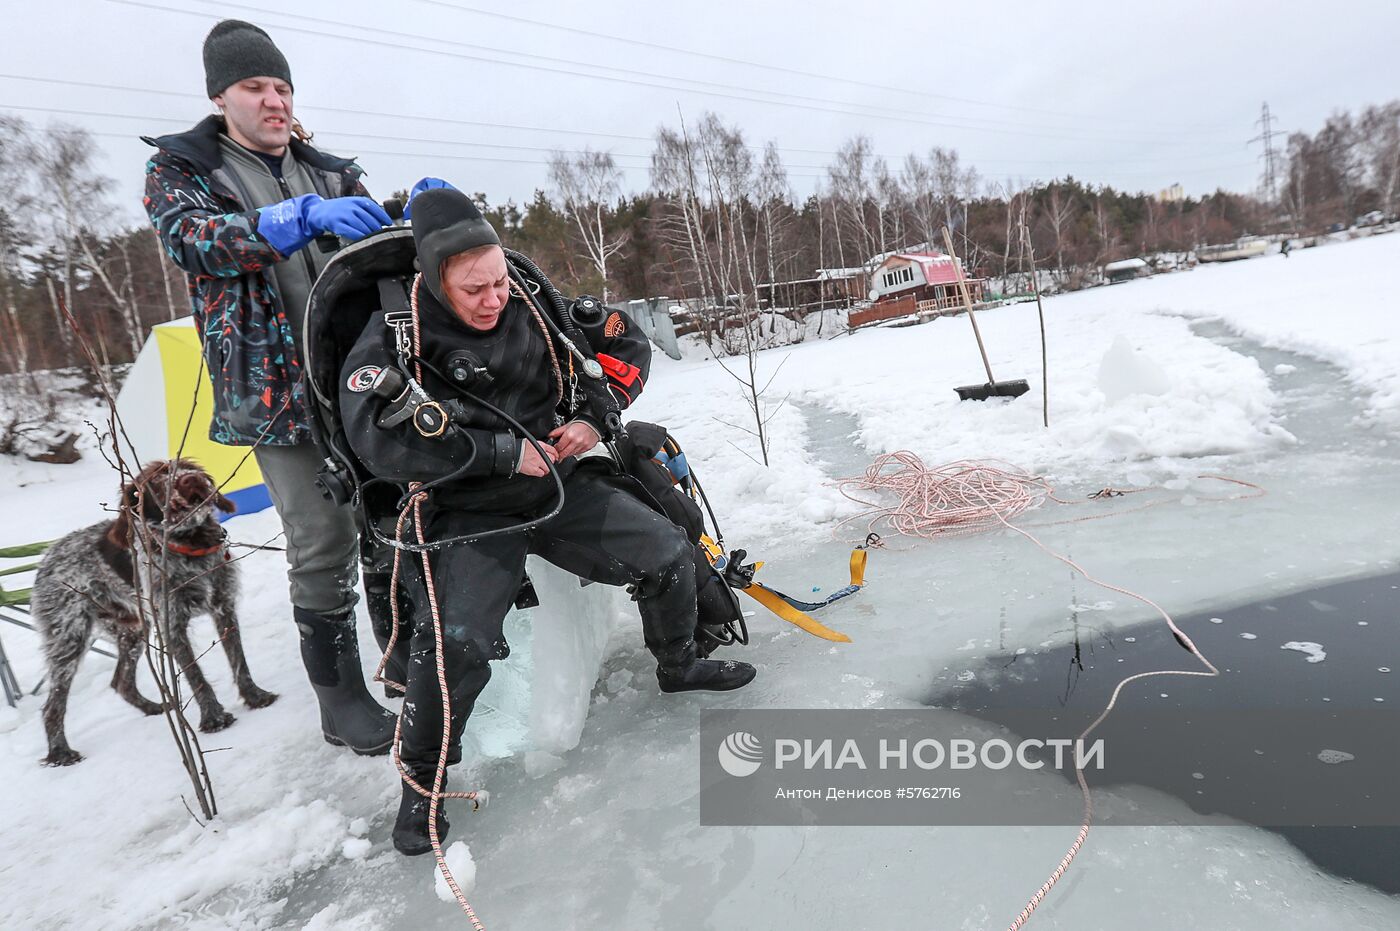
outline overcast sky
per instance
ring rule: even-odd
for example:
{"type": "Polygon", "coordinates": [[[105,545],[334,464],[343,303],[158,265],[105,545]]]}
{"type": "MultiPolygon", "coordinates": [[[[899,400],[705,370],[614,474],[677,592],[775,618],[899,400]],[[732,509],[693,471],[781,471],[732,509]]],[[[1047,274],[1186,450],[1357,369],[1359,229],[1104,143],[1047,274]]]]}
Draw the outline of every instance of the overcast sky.
{"type": "Polygon", "coordinates": [[[1192,193],[1252,189],[1258,181],[1260,146],[1247,146],[1264,100],[1278,117],[1275,129],[1315,131],[1334,108],[1357,108],[1400,96],[1400,3],[1182,2],[965,3],[709,0],[701,3],[438,0],[225,3],[206,0],[51,0],[7,4],[0,60],[0,108],[40,124],[63,120],[94,131],[117,198],[137,216],[146,146],[135,137],[187,128],[212,109],[203,92],[201,39],[220,17],[252,20],[269,32],[290,61],[299,116],[325,150],[360,158],[370,189],[381,197],[430,173],[497,202],[526,200],[546,182],[549,150],[607,149],[625,169],[626,187],[644,190],[654,130],[713,109],[757,146],[772,140],[781,148],[795,193],[810,194],[840,143],[859,132],[896,168],[907,152],[953,146],[989,180],[1034,180],[1065,175],[1150,192],[1179,181],[1192,193]]]}

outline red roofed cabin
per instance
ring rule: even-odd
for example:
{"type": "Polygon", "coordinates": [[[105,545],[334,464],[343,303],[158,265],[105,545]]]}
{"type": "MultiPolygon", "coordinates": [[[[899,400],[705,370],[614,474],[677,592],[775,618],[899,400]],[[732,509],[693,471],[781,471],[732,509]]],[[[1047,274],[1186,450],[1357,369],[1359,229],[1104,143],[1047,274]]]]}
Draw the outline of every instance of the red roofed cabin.
{"type": "MultiPolygon", "coordinates": [[[[956,259],[940,252],[906,252],[889,255],[873,272],[870,279],[874,301],[869,308],[851,313],[849,324],[852,328],[879,321],[917,314],[924,318],[937,314],[960,310],[964,307],[957,283],[958,277],[956,259]]],[[[979,305],[984,299],[984,279],[968,278],[966,282],[972,302],[979,305]]]]}
{"type": "MultiPolygon", "coordinates": [[[[892,255],[879,265],[871,276],[872,286],[877,293],[876,303],[912,297],[918,304],[933,302],[934,306],[920,306],[918,310],[942,310],[962,308],[962,301],[957,284],[957,259],[938,252],[909,252],[892,255]]],[[[968,278],[966,282],[973,304],[983,301],[984,279],[968,278]]]]}

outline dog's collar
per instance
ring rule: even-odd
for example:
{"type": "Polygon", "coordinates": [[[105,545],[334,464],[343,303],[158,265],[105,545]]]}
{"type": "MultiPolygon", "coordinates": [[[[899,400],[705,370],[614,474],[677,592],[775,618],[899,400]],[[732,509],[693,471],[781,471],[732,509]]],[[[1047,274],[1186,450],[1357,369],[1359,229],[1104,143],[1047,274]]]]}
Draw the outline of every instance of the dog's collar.
{"type": "Polygon", "coordinates": [[[196,558],[207,556],[223,550],[226,559],[228,556],[225,540],[211,546],[201,547],[188,546],[173,542],[166,542],[166,548],[170,551],[187,557],[196,558]]]}

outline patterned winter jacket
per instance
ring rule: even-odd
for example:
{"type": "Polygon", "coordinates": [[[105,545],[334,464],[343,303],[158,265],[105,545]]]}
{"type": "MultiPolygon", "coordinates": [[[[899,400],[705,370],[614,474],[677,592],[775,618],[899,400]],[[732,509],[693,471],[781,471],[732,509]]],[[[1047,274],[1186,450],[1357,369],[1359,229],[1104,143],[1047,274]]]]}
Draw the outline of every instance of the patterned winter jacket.
{"type": "MultiPolygon", "coordinates": [[[[213,386],[213,414],[209,438],[224,445],[291,445],[311,439],[301,367],[291,325],[280,300],[272,266],[286,258],[258,235],[258,205],[241,202],[237,181],[223,164],[218,137],[224,126],[220,117],[210,116],[185,133],[142,139],[159,150],[147,164],[144,204],[168,255],[186,273],[192,309],[213,386]]],[[[368,194],[359,181],[363,171],[354,161],[325,154],[294,139],[290,144],[293,156],[307,168],[322,197],[368,194]]]]}

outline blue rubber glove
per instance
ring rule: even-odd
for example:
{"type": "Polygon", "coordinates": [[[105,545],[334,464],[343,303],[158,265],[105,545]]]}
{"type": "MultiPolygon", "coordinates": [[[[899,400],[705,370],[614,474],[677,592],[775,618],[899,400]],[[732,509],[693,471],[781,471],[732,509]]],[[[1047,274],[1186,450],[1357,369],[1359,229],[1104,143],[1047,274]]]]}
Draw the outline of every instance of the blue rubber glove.
{"type": "Polygon", "coordinates": [[[444,180],[433,177],[424,177],[417,182],[411,190],[409,194],[408,202],[405,206],[403,215],[405,220],[411,220],[411,202],[419,194],[427,190],[444,188],[456,190],[454,186],[444,180]]]}
{"type": "Polygon", "coordinates": [[[268,243],[285,256],[302,248],[318,235],[329,232],[352,241],[360,239],[393,222],[380,206],[370,198],[361,196],[335,198],[327,200],[315,194],[306,194],[259,209],[258,231],[268,243]]]}

